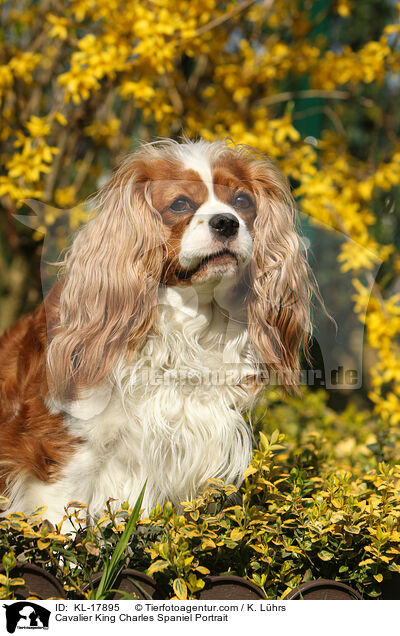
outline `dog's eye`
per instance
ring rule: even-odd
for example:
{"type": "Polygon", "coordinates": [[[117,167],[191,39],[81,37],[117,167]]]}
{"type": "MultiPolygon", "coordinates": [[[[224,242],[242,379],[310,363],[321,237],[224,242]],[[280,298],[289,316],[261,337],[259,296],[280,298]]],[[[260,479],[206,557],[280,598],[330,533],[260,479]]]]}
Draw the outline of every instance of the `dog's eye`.
{"type": "Polygon", "coordinates": [[[243,193],[238,193],[235,197],[233,203],[233,204],[235,208],[244,209],[242,210],[247,209],[253,206],[253,203],[251,199],[247,194],[243,193]]]}
{"type": "Polygon", "coordinates": [[[176,213],[184,213],[193,210],[193,206],[192,202],[188,199],[184,197],[180,197],[176,199],[170,204],[170,210],[171,210],[176,213]]]}

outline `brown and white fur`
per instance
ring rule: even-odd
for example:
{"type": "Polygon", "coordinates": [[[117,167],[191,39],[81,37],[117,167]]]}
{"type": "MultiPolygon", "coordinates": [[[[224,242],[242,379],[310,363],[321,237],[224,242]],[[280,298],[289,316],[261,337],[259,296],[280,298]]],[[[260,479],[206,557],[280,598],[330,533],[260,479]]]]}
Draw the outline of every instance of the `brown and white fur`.
{"type": "Polygon", "coordinates": [[[134,503],[146,479],[145,510],[168,500],[178,503],[201,493],[210,477],[239,485],[252,453],[252,432],[243,415],[262,384],[262,371],[276,371],[284,384],[294,384],[299,367],[298,354],[310,334],[309,308],[312,285],[301,240],[296,230],[293,207],[287,181],[271,162],[242,147],[230,148],[223,142],[166,141],[145,145],[126,159],[95,199],[97,214],[79,231],[65,259],[62,276],[36,311],[22,319],[0,339],[0,479],[2,492],[9,497],[11,510],[29,513],[38,505],[47,505],[47,518],[58,523],[69,500],[81,500],[95,518],[101,513],[108,497],[134,503]]]}

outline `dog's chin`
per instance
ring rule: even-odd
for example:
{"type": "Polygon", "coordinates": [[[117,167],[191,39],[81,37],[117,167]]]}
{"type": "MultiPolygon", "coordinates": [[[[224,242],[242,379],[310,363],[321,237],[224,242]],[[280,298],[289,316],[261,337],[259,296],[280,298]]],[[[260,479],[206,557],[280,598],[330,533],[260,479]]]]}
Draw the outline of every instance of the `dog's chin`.
{"type": "Polygon", "coordinates": [[[238,263],[235,257],[228,255],[223,255],[212,259],[201,266],[191,277],[191,283],[193,284],[206,282],[215,280],[216,282],[224,278],[235,278],[238,273],[238,263]]]}
{"type": "Polygon", "coordinates": [[[235,254],[227,250],[222,251],[222,252],[210,255],[204,258],[192,269],[184,270],[179,277],[181,280],[193,285],[208,282],[216,282],[226,278],[236,278],[239,271],[239,259],[235,254]]]}

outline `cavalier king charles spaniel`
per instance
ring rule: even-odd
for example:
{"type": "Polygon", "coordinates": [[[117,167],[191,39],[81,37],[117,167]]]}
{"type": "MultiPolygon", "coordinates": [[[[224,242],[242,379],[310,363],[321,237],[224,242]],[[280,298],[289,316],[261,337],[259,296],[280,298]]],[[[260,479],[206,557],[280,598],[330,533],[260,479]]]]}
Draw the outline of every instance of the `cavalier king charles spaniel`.
{"type": "Polygon", "coordinates": [[[146,511],[168,500],[178,504],[201,494],[208,479],[217,478],[239,486],[252,455],[252,431],[244,415],[273,373],[284,386],[295,385],[299,374],[299,351],[306,346],[310,333],[310,301],[313,285],[302,241],[296,229],[293,203],[286,179],[270,161],[243,147],[230,147],[225,142],[187,141],[180,143],[169,140],[147,144],[128,157],[93,200],[93,217],[79,230],[63,262],[62,276],[33,314],[24,317],[0,339],[0,484],[10,503],[7,511],[31,512],[37,506],[46,504],[48,520],[59,523],[69,500],[84,502],[91,517],[100,515],[108,498],[134,503],[147,480],[143,504],[146,511]]]}

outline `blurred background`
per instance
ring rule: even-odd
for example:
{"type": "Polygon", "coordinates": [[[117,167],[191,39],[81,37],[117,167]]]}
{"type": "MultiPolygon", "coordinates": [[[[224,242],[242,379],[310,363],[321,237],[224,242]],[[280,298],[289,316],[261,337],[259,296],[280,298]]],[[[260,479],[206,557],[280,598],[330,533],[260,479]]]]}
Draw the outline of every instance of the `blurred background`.
{"type": "Polygon", "coordinates": [[[400,366],[399,343],[400,316],[399,199],[400,165],[399,125],[400,5],[388,0],[317,0],[251,0],[223,2],[212,0],[0,0],[0,158],[0,334],[20,316],[36,307],[56,277],[56,269],[46,263],[55,260],[88,214],[83,200],[102,185],[123,156],[143,142],[161,137],[230,138],[233,143],[246,143],[273,158],[290,180],[309,250],[309,257],[327,308],[336,321],[338,332],[317,308],[313,355],[315,368],[325,372],[310,383],[310,390],[326,386],[321,399],[336,411],[350,406],[365,409],[379,426],[393,427],[400,422],[400,366]]]}

